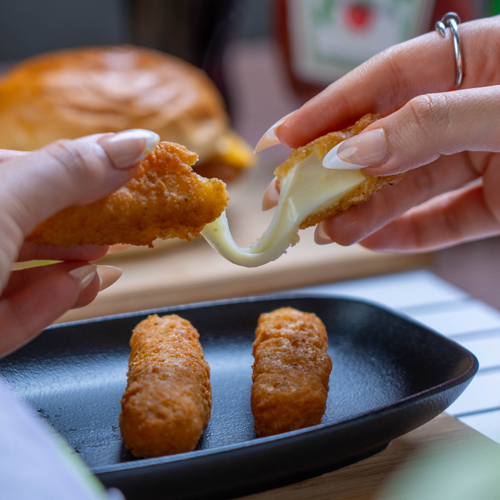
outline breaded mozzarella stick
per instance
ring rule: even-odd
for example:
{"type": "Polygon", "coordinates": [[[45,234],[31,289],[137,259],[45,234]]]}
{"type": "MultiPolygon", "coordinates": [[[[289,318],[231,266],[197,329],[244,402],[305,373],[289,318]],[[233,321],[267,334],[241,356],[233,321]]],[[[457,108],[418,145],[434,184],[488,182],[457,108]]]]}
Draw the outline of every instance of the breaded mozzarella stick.
{"type": "Polygon", "coordinates": [[[119,420],[121,433],[127,447],[135,456],[148,458],[191,451],[195,448],[210,418],[212,402],[209,365],[204,359],[198,333],[190,322],[175,315],[161,317],[152,315],[137,325],[130,340],[131,350],[129,361],[128,382],[126,390],[121,401],[122,409],[119,420]]]}
{"type": "Polygon", "coordinates": [[[256,339],[253,345],[253,352],[255,360],[253,367],[253,383],[251,391],[251,405],[255,423],[255,430],[259,436],[268,436],[319,424],[326,408],[329,377],[332,367],[331,359],[327,352],[327,335],[324,325],[316,315],[302,312],[292,308],[282,308],[260,316],[256,333],[256,339]]]}
{"type": "Polygon", "coordinates": [[[140,164],[136,175],[122,187],[102,199],[88,205],[68,207],[37,226],[27,239],[35,243],[67,247],[94,244],[100,245],[127,244],[152,246],[155,239],[179,238],[190,241],[193,237],[198,237],[204,226],[218,217],[228,204],[229,197],[224,183],[217,179],[207,179],[195,173],[192,168],[198,156],[181,145],[169,142],[161,142],[140,164]]]}

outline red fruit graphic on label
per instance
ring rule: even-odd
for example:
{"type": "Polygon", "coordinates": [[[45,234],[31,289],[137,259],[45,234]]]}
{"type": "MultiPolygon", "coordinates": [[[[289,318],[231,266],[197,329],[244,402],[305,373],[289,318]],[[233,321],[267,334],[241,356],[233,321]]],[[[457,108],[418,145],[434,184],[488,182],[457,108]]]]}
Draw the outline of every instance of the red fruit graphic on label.
{"type": "Polygon", "coordinates": [[[364,31],[370,28],[373,22],[374,16],[373,8],[369,4],[361,2],[357,2],[349,4],[345,10],[346,22],[347,26],[351,29],[358,31],[364,31]]]}

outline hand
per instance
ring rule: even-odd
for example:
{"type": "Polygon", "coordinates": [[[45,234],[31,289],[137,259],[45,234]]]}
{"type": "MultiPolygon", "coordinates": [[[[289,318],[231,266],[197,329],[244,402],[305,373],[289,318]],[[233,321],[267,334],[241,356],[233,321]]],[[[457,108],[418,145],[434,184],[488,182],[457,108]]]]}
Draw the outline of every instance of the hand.
{"type": "Polygon", "coordinates": [[[96,246],[66,248],[43,246],[23,241],[37,225],[68,206],[88,204],[102,198],[124,184],[133,177],[137,169],[137,162],[143,158],[158,136],[152,132],[140,130],[109,134],[94,135],[75,140],[59,141],[39,150],[28,153],[0,150],[0,357],[23,345],[70,308],[83,306],[93,300],[102,286],[96,267],[88,262],[100,259],[106,254],[108,247],[96,246]],[[57,264],[11,272],[12,264],[17,261],[26,261],[35,259],[68,261],[57,264]]]}
{"type": "Polygon", "coordinates": [[[500,17],[460,24],[459,31],[465,68],[461,90],[451,90],[455,75],[455,59],[449,29],[445,39],[433,32],[393,47],[374,57],[332,85],[292,114],[273,130],[282,144],[296,148],[327,132],[345,127],[367,112],[383,113],[385,117],[371,125],[358,136],[346,141],[341,149],[351,149],[350,161],[364,165],[369,174],[380,175],[408,172],[401,182],[376,194],[369,200],[321,223],[316,229],[316,242],[321,243],[337,242],[345,246],[357,242],[372,249],[402,252],[427,251],[489,236],[500,234],[500,124],[499,119],[500,105],[500,17]]]}

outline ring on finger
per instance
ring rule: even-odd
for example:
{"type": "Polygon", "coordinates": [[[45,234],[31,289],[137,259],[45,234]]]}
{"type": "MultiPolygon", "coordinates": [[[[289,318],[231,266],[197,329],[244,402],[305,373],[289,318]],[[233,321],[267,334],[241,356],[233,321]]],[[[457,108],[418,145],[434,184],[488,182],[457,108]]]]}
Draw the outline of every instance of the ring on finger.
{"type": "Polygon", "coordinates": [[[463,65],[460,41],[458,31],[458,25],[460,21],[459,15],[454,12],[447,12],[441,20],[436,22],[435,29],[442,37],[446,37],[446,27],[449,27],[452,34],[456,65],[455,80],[455,87],[459,87],[462,83],[463,71],[463,65]]]}

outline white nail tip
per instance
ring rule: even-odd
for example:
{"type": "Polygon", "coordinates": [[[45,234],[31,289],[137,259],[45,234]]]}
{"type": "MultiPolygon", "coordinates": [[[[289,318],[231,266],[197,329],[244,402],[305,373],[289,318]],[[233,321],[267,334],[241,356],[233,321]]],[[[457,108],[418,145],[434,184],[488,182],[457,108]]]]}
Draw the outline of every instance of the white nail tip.
{"type": "Polygon", "coordinates": [[[123,272],[121,269],[113,266],[102,265],[98,265],[97,268],[100,280],[100,284],[99,291],[102,291],[109,287],[117,281],[121,276],[123,272]]]}
{"type": "Polygon", "coordinates": [[[256,153],[273,146],[280,144],[280,140],[276,137],[275,129],[281,125],[290,115],[290,113],[273,124],[265,133],[258,142],[254,149],[254,153],[256,153]]]}
{"type": "Polygon", "coordinates": [[[140,162],[148,156],[158,144],[160,141],[160,136],[156,133],[148,130],[142,129],[137,129],[133,131],[136,132],[139,137],[139,132],[146,140],[146,144],[142,154],[133,162],[135,163],[140,162]]]}
{"type": "Polygon", "coordinates": [[[68,272],[74,278],[78,285],[80,291],[84,290],[93,280],[97,272],[96,266],[90,265],[86,265],[79,267],[68,272]]]}
{"type": "Polygon", "coordinates": [[[340,169],[344,170],[353,169],[358,169],[365,168],[365,165],[360,165],[348,162],[343,160],[339,158],[337,153],[339,148],[343,143],[343,141],[330,150],[324,158],[322,164],[324,168],[331,169],[340,169]]]}
{"type": "Polygon", "coordinates": [[[274,132],[274,128],[266,132],[258,142],[253,152],[256,153],[273,146],[281,143],[274,132]]]}
{"type": "Polygon", "coordinates": [[[327,235],[327,234],[324,228],[324,224],[325,223],[321,222],[316,226],[314,237],[315,242],[320,245],[331,243],[334,241],[327,235]]]}

